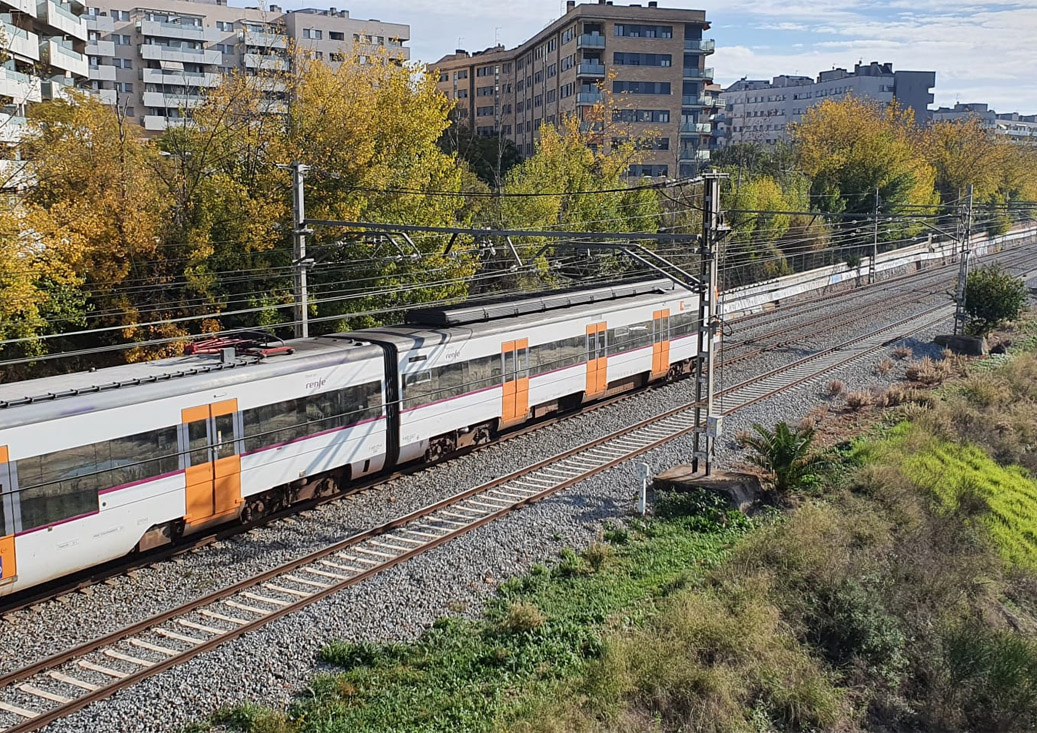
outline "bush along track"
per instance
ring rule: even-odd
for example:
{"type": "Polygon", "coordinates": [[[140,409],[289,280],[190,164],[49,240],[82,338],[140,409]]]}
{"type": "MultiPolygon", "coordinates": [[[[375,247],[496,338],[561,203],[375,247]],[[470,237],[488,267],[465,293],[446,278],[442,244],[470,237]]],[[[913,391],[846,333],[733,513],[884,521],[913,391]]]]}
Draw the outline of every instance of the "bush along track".
{"type": "Polygon", "coordinates": [[[503,584],[497,597],[479,618],[446,617],[415,642],[403,644],[336,643],[322,652],[331,669],[285,712],[246,706],[222,712],[197,730],[218,726],[260,732],[387,730],[686,730],[690,731],[881,730],[1031,730],[1037,727],[1037,484],[1029,471],[1037,470],[1037,365],[1032,338],[1016,334],[1015,354],[979,363],[947,359],[938,387],[897,388],[897,399],[878,399],[870,406],[831,408],[817,426],[819,436],[865,421],[867,436],[828,447],[813,473],[769,496],[771,506],[748,520],[705,494],[657,496],[654,517],[611,530],[583,553],[566,551],[555,563],[503,584]]]}

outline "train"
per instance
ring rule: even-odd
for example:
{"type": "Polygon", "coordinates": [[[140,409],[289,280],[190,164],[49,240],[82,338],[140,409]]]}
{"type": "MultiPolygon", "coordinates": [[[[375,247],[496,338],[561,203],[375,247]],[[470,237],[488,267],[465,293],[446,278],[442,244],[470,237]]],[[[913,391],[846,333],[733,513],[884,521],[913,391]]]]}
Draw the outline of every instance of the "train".
{"type": "Polygon", "coordinates": [[[226,523],[251,523],[300,501],[348,490],[358,480],[418,461],[431,463],[494,440],[501,433],[541,417],[648,384],[693,373],[699,349],[699,296],[666,280],[650,280],[410,311],[404,325],[380,327],[275,343],[256,336],[211,341],[183,356],[0,385],[0,597],[134,553],[151,550],[226,523]]]}

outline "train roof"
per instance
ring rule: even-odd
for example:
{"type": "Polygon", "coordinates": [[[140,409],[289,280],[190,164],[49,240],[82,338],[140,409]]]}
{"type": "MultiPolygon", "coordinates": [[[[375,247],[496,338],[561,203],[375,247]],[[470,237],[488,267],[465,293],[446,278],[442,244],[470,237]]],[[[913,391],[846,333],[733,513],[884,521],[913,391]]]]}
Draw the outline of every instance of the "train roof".
{"type": "MultiPolygon", "coordinates": [[[[474,320],[464,325],[437,327],[425,324],[390,326],[361,330],[348,335],[358,338],[391,343],[402,349],[430,346],[495,334],[516,332],[529,326],[561,322],[578,318],[593,317],[616,308],[665,302],[676,297],[690,297],[694,294],[680,286],[673,286],[671,282],[660,280],[642,284],[643,286],[616,297],[604,297],[605,289],[599,289],[601,297],[586,297],[582,302],[567,306],[557,306],[553,309],[537,309],[534,304],[516,303],[516,309],[521,315],[503,315],[504,309],[497,311],[498,315],[487,320],[474,320]]],[[[536,301],[542,296],[536,296],[530,300],[536,301]]]]}
{"type": "Polygon", "coordinates": [[[240,358],[224,362],[218,355],[183,356],[116,366],[85,372],[0,384],[0,424],[9,425],[13,419],[11,411],[22,406],[61,402],[66,398],[82,395],[120,393],[120,397],[112,401],[127,404],[205,389],[208,383],[230,384],[354,361],[383,358],[381,347],[336,334],[330,336],[285,342],[294,352],[261,359],[240,358]],[[150,390],[135,390],[140,386],[152,386],[150,390]]]}
{"type": "Polygon", "coordinates": [[[629,281],[597,287],[577,287],[529,294],[523,297],[505,296],[447,307],[419,308],[408,312],[406,319],[408,325],[447,327],[471,324],[579,306],[611,301],[643,295],[675,291],[678,287],[672,281],[664,279],[629,281]]]}

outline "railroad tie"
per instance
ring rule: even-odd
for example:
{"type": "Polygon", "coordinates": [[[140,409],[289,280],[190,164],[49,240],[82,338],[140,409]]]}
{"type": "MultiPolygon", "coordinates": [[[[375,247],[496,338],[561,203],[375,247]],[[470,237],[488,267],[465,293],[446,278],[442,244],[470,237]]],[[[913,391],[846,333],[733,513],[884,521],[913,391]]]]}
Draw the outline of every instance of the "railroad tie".
{"type": "Polygon", "coordinates": [[[231,600],[224,600],[223,603],[228,606],[234,608],[257,614],[261,616],[269,615],[271,611],[254,607],[231,600]]]}
{"type": "Polygon", "coordinates": [[[116,679],[124,679],[130,676],[129,674],[83,660],[78,660],[77,662],[78,666],[88,670],[94,671],[116,679]]]}
{"type": "Polygon", "coordinates": [[[101,688],[97,685],[93,684],[69,676],[56,671],[48,671],[47,675],[53,679],[60,682],[89,691],[95,691],[101,688]]]}
{"type": "Polygon", "coordinates": [[[152,666],[156,663],[137,658],[111,649],[103,649],[102,652],[105,656],[122,661],[147,668],[152,666]]]}
{"type": "MultiPolygon", "coordinates": [[[[273,591],[304,598],[312,597],[313,593],[306,591],[301,591],[280,586],[269,583],[263,583],[263,587],[273,591]]],[[[290,603],[285,603],[286,606],[291,605],[290,603]]]]}
{"type": "Polygon", "coordinates": [[[330,584],[323,582],[308,580],[295,575],[283,575],[283,579],[305,585],[322,589],[330,587],[330,584]]]}
{"type": "Polygon", "coordinates": [[[205,616],[237,625],[245,625],[249,623],[247,620],[229,616],[213,611],[206,609],[198,609],[198,613],[205,616]]]}
{"type": "Polygon", "coordinates": [[[319,560],[320,564],[329,567],[349,572],[358,573],[365,572],[361,569],[327,560],[319,560]]]}
{"type": "Polygon", "coordinates": [[[34,696],[62,704],[66,704],[72,701],[72,698],[61,696],[25,683],[16,685],[17,689],[34,696]]]}
{"type": "Polygon", "coordinates": [[[23,708],[0,701],[0,709],[27,719],[32,719],[38,717],[41,713],[23,708]]]}
{"type": "Polygon", "coordinates": [[[342,575],[312,568],[302,568],[299,570],[319,576],[339,581],[348,580],[349,576],[342,575]]]}
{"type": "Polygon", "coordinates": [[[127,640],[132,645],[171,657],[177,656],[181,653],[172,649],[138,639],[131,638],[127,640]]]}
{"type": "Polygon", "coordinates": [[[241,596],[278,606],[284,607],[291,606],[290,602],[280,599],[276,599],[250,592],[242,592],[241,596]]]}
{"type": "Polygon", "coordinates": [[[192,644],[196,646],[203,643],[205,640],[181,634],[177,632],[158,627],[153,629],[155,633],[168,638],[192,644]]]}

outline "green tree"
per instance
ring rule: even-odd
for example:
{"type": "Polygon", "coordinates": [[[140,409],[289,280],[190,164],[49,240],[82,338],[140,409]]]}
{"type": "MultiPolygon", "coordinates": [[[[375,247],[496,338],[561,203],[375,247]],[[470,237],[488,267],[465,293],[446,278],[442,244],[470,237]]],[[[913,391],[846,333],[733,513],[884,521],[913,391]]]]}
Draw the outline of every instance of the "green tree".
{"type": "Polygon", "coordinates": [[[774,490],[780,495],[801,487],[803,483],[816,474],[822,462],[822,458],[811,452],[812,444],[815,433],[813,429],[798,427],[791,427],[784,421],[775,425],[773,431],[767,429],[758,423],[753,425],[754,433],[741,440],[743,446],[752,449],[748,460],[771,474],[774,490]]]}
{"type": "Polygon", "coordinates": [[[968,325],[970,332],[979,335],[985,335],[1002,323],[1018,318],[1027,301],[1027,290],[1024,282],[1019,278],[1007,272],[997,265],[990,265],[974,270],[969,274],[965,291],[965,309],[969,320],[968,325]]]}
{"type": "Polygon", "coordinates": [[[454,119],[440,138],[439,145],[443,152],[449,155],[455,155],[466,163],[475,175],[486,185],[494,189],[502,187],[509,171],[522,161],[522,157],[516,145],[498,134],[492,135],[478,135],[469,127],[459,123],[454,119]]]}

